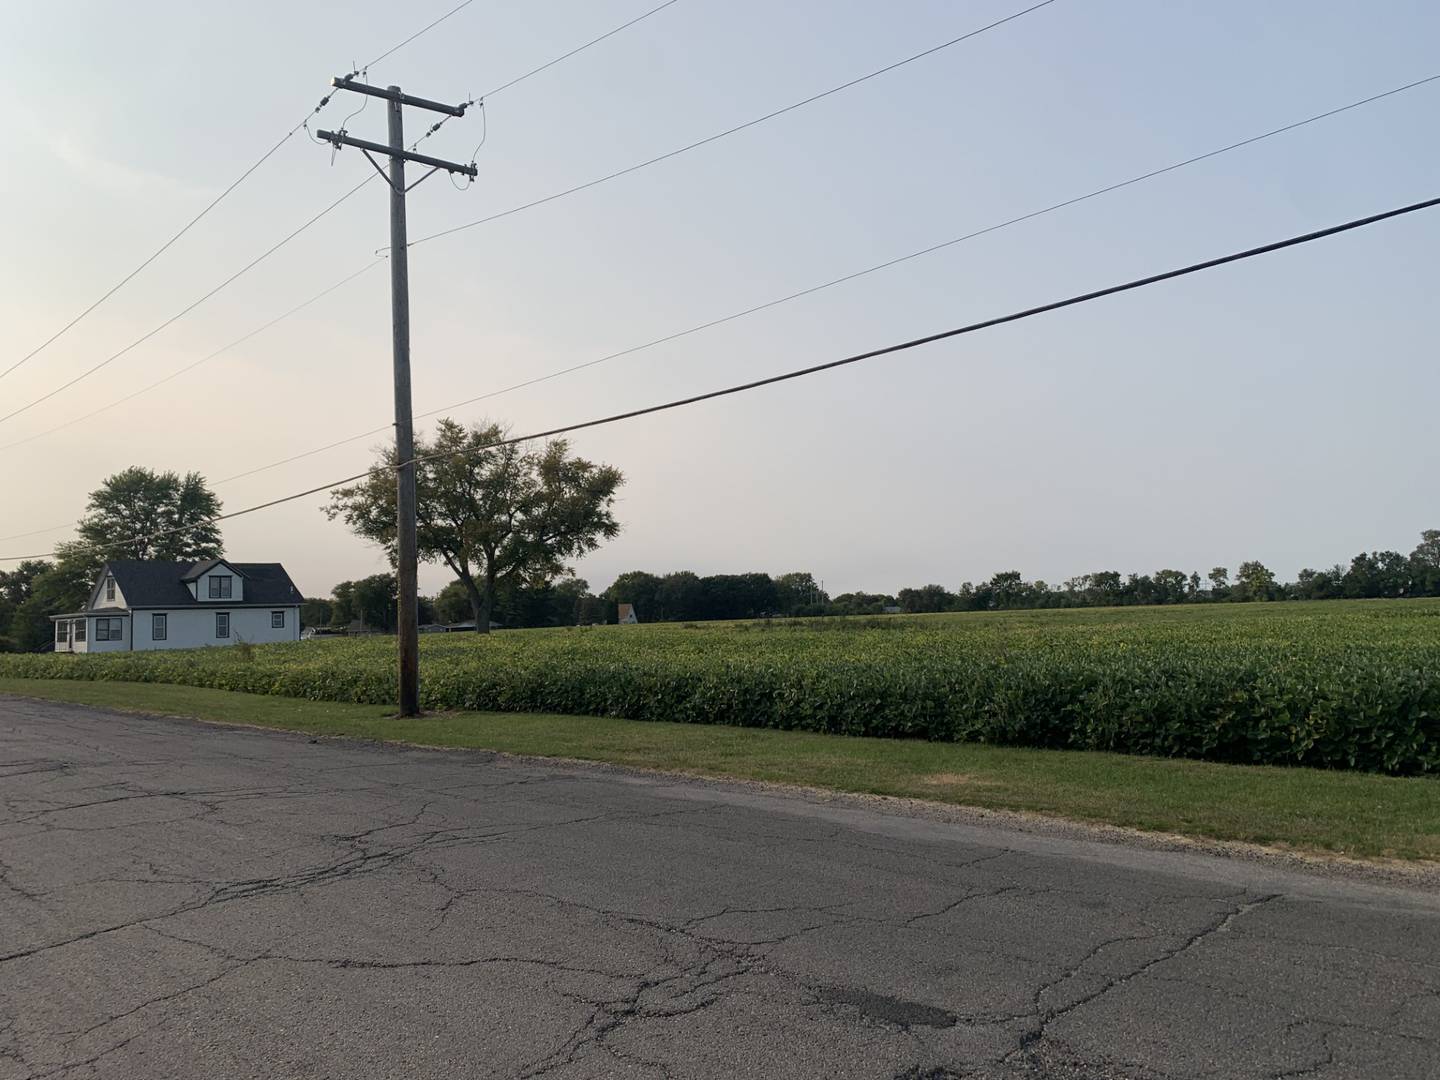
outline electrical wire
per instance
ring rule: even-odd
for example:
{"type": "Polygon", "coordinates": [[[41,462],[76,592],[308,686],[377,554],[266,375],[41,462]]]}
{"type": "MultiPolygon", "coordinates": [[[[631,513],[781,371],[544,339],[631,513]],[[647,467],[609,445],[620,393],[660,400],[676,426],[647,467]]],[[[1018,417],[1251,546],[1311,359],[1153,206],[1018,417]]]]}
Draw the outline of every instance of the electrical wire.
{"type": "Polygon", "coordinates": [[[382,53],[377,57],[365,64],[363,70],[369,69],[430,31],[472,4],[475,0],[465,0],[399,43],[382,53]]]}
{"type": "MultiPolygon", "coordinates": [[[[237,277],[251,269],[257,263],[251,263],[233,277],[224,282],[215,290],[203,297],[198,301],[162,324],[140,339],[95,366],[72,381],[57,388],[52,392],[5,416],[0,416],[0,422],[1,422],[21,413],[62,391],[75,383],[101,369],[109,363],[123,355],[167,326],[182,317],[200,303],[202,303],[220,289],[226,286],[237,277]]],[[[487,96],[492,96],[521,82],[533,75],[537,74],[555,65],[560,62],[573,56],[601,42],[657,13],[665,8],[670,6],[679,0],[668,0],[668,2],[651,9],[643,14],[624,23],[589,41],[584,44],[565,53],[531,70],[488,92],[487,96]]],[[[467,0],[467,3],[462,4],[452,9],[444,15],[430,24],[426,27],[379,57],[363,67],[357,67],[351,72],[351,76],[361,75],[367,72],[369,68],[419,36],[438,25],[446,19],[462,10],[470,4],[474,0],[467,0]]],[[[153,388],[168,380],[169,377],[151,385],[112,404],[85,416],[39,433],[37,434],[0,448],[4,449],[24,443],[70,426],[75,423],[104,411],[116,404],[119,404],[132,398],[153,388]]],[[[282,140],[278,143],[267,153],[266,157],[278,150],[281,144],[297,131],[303,129],[309,134],[312,140],[324,144],[324,140],[316,140],[312,133],[310,135],[308,124],[311,117],[325,107],[331,99],[332,95],[327,94],[305,119],[303,120],[288,132],[282,140]]],[[[299,230],[282,240],[280,244],[266,252],[261,256],[261,260],[271,254],[272,254],[291,239],[292,239],[311,224],[317,221],[337,205],[337,202],[318,215],[299,230]]],[[[484,112],[484,103],[482,98],[478,100],[480,105],[482,114],[482,136],[480,142],[472,153],[472,159],[476,156],[488,136],[488,124],[484,112]]],[[[411,145],[410,149],[413,150],[422,142],[433,134],[451,117],[447,116],[435,124],[422,135],[415,143],[411,145]]],[[[98,301],[89,309],[76,319],[70,324],[59,332],[62,333],[90,311],[111,294],[107,293],[105,297],[98,301]]],[[[353,195],[360,187],[374,179],[373,175],[372,177],[367,177],[362,184],[351,190],[342,197],[341,202],[353,195]]],[[[336,287],[349,281],[359,274],[358,270],[357,272],[348,276],[332,288],[336,287]]],[[[262,158],[246,172],[246,176],[261,164],[266,158],[262,158]]],[[[346,118],[347,121],[365,107],[363,102],[361,108],[346,118]]],[[[148,261],[130,275],[132,277],[147,265],[148,261]]],[[[122,281],[110,291],[112,293],[126,282],[122,281]]],[[[185,227],[187,228],[199,221],[198,217],[185,227]]],[[[471,98],[467,104],[475,104],[477,99],[471,98]]],[[[232,187],[237,186],[239,182],[245,178],[243,175],[232,187]]],[[[168,243],[172,243],[182,234],[178,234],[168,243]]],[[[157,251],[150,261],[159,255],[161,251],[157,251]]],[[[59,337],[58,333],[50,339],[52,341],[59,337]]],[[[273,322],[267,324],[262,329],[274,324],[273,322]]],[[[212,205],[218,204],[219,198],[212,205]]],[[[287,316],[280,316],[281,319],[288,317],[288,313],[287,316]]],[[[365,101],[368,102],[368,96],[365,96],[365,101]]],[[[366,269],[373,264],[367,264],[366,269]]],[[[31,535],[29,534],[19,534],[22,535],[31,535]]],[[[129,280],[128,276],[125,280],[129,280]]]]}
{"type": "MultiPolygon", "coordinates": [[[[0,415],[0,424],[24,412],[61,392],[111,363],[185,315],[277,251],[375,178],[372,174],[332,204],[264,253],[256,260],[244,267],[210,292],[136,341],[81,374],[44,395],[5,415],[0,415]]],[[[324,96],[311,112],[294,127],[239,179],[198,216],[187,225],[143,264],[48,340],[5,372],[0,372],[0,377],[29,359],[72,327],[144,268],[194,224],[247,176],[257,168],[286,141],[302,128],[310,135],[308,124],[311,118],[325,107],[333,97],[333,91],[324,96]]],[[[520,82],[636,24],[677,1],[669,0],[669,2],[651,10],[560,56],[489,92],[491,96],[520,82]]],[[[351,72],[351,77],[365,74],[373,66],[468,6],[474,0],[467,0],[367,64],[351,72]]],[[[411,145],[412,150],[442,126],[445,120],[441,120],[411,145]]],[[[477,154],[488,133],[488,122],[484,134],[472,157],[477,154]]],[[[351,117],[364,110],[364,102],[361,108],[352,113],[351,117]]],[[[480,100],[483,121],[483,99],[480,100]]],[[[474,104],[476,99],[472,98],[468,104],[474,104]]],[[[1047,4],[1055,0],[1046,0],[1047,4]]],[[[368,103],[368,95],[364,98],[368,103]]],[[[315,141],[312,133],[310,138],[315,141]]]]}
{"type": "Polygon", "coordinates": [[[550,67],[562,62],[619,33],[673,5],[679,0],[665,0],[667,1],[579,46],[481,95],[481,99],[494,96],[546,70],[550,67]]]}
{"type": "Polygon", "coordinates": [[[65,429],[104,413],[175,379],[228,352],[312,305],[375,267],[383,264],[384,260],[373,260],[363,267],[278,316],[225,345],[127,395],[91,411],[48,429],[0,446],[0,451],[9,450],[65,429]]]}
{"type": "MultiPolygon", "coordinates": [[[[326,93],[305,117],[291,128],[210,202],[158,248],[93,302],[39,345],[0,372],[0,380],[38,355],[89,315],[150,265],[202,220],[268,160],[298,131],[304,129],[308,132],[308,122],[327,106],[333,96],[333,90],[326,93]]],[[[376,60],[366,65],[366,69],[402,48],[474,1],[467,1],[384,53],[376,60]]]]}
{"type": "Polygon", "coordinates": [[[123,348],[48,392],[9,412],[0,416],[0,424],[21,414],[51,398],[99,371],[188,314],[275,253],[303,232],[342,204],[374,178],[368,177],[318,213],[190,304],[123,348]]]}
{"type": "Polygon", "coordinates": [[[1046,7],[1057,0],[1041,0],[1031,6],[959,36],[803,99],[667,152],[597,178],[464,224],[444,229],[408,242],[408,247],[413,247],[510,216],[592,188],[676,157],[802,108],[937,53],[1046,7]]]}
{"type": "MultiPolygon", "coordinates": [[[[1227,144],[975,230],[823,282],[593,359],[413,415],[417,421],[464,407],[612,361],[734,321],[998,231],[1158,177],[1393,96],[1439,81],[1440,72],[1227,144]]],[[[274,469],[391,430],[388,423],[218,480],[217,486],[274,469]]]]}
{"type": "MultiPolygon", "coordinates": [[[[381,475],[411,464],[461,457],[495,448],[559,436],[663,412],[771,386],[1026,319],[1313,242],[1439,206],[1440,197],[1435,197],[1265,244],[1150,275],[841,358],[678,399],[516,437],[508,437],[486,445],[423,455],[390,466],[374,467],[352,475],[238,510],[209,517],[204,522],[143,533],[115,541],[124,544],[173,534],[235,518],[322,493],[377,474],[381,475]]],[[[0,563],[54,557],[54,551],[39,554],[0,557],[0,563]]]]}
{"type": "MultiPolygon", "coordinates": [[[[575,48],[536,67],[477,97],[471,95],[466,102],[467,106],[479,104],[482,110],[486,99],[494,96],[545,70],[586,50],[629,28],[671,6],[679,0],[668,0],[661,4],[628,21],[617,26],[575,48]]],[[[434,123],[417,141],[417,145],[436,134],[453,117],[447,114],[434,123]]],[[[480,148],[478,144],[470,156],[472,164],[480,148]]],[[[482,135],[481,145],[485,142],[482,135]]]]}

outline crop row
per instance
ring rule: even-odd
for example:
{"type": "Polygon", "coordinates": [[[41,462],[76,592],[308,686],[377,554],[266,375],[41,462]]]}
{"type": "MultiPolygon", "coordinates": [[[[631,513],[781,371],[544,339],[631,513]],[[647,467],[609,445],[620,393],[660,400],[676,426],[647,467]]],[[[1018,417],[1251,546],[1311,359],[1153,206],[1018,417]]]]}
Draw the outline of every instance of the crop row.
{"type": "MultiPolygon", "coordinates": [[[[1192,757],[1231,762],[1303,765],[1414,774],[1440,772],[1440,620],[1434,607],[1398,609],[1405,618],[1386,620],[1387,610],[1371,607],[1359,618],[1107,620],[925,621],[837,633],[808,627],[604,628],[426,639],[422,655],[422,700],[427,708],[554,712],[626,718],[1192,757]]],[[[393,641],[373,639],[177,652],[0,657],[0,675],[162,682],[325,700],[384,703],[394,700],[393,641]]]]}

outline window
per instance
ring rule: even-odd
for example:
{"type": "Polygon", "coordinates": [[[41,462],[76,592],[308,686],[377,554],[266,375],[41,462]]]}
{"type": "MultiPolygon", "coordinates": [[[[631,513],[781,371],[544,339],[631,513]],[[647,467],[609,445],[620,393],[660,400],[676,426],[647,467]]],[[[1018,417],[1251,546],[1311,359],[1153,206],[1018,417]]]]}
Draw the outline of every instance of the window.
{"type": "Polygon", "coordinates": [[[272,629],[283,629],[285,626],[285,611],[271,611],[271,625],[272,629]]]}
{"type": "Polygon", "coordinates": [[[163,641],[167,639],[168,629],[168,622],[167,615],[163,613],[154,613],[152,616],[152,640],[157,641],[163,641]]]}
{"type": "Polygon", "coordinates": [[[215,637],[218,639],[224,639],[230,637],[230,617],[229,613],[217,612],[215,618],[215,637]]]}
{"type": "Polygon", "coordinates": [[[208,598],[213,599],[232,599],[232,588],[233,578],[229,575],[211,575],[208,580],[208,598]]]}
{"type": "Polygon", "coordinates": [[[56,635],[56,645],[68,644],[69,638],[70,622],[67,620],[60,620],[55,623],[56,635]]]}
{"type": "Polygon", "coordinates": [[[118,641],[123,640],[123,618],[96,618],[95,623],[95,638],[96,642],[105,641],[118,641]]]}
{"type": "Polygon", "coordinates": [[[83,619],[74,620],[73,637],[73,641],[77,643],[86,641],[87,631],[87,621],[83,619]]]}
{"type": "Polygon", "coordinates": [[[114,601],[116,593],[115,581],[113,576],[106,576],[104,584],[104,597],[106,601],[114,601]]]}

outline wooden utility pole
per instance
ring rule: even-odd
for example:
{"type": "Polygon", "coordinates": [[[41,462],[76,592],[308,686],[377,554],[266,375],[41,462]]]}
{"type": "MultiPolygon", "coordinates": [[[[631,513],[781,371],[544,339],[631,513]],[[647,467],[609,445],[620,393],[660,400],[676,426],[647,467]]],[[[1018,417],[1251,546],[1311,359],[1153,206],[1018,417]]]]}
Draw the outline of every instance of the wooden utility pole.
{"type": "Polygon", "coordinates": [[[418,609],[417,574],[416,489],[410,367],[408,259],[406,220],[406,193],[438,169],[475,178],[476,164],[462,165],[406,151],[403,140],[403,106],[409,105],[454,116],[463,116],[467,105],[451,106],[407,95],[396,85],[381,89],[352,81],[350,77],[332,78],[332,86],[388,100],[388,146],[351,138],[344,132],[318,132],[319,137],[339,146],[351,146],[360,149],[390,187],[390,257],[392,285],[392,332],[397,500],[398,673],[399,677],[398,710],[402,718],[419,715],[418,609]],[[431,167],[429,171],[412,185],[406,185],[405,164],[408,160],[431,167]],[[374,158],[374,152],[389,156],[389,175],[374,158]]]}

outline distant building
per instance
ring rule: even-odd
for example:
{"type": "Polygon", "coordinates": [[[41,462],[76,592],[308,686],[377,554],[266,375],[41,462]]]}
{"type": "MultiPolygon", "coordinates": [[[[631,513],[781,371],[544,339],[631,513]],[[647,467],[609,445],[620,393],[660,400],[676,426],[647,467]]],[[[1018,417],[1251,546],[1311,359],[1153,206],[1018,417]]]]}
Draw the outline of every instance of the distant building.
{"type": "Polygon", "coordinates": [[[106,563],[83,611],[51,616],[55,629],[55,651],[74,653],[157,650],[299,640],[301,595],[280,563],[234,563],[220,558],[197,562],[118,560],[106,563]]]}
{"type": "Polygon", "coordinates": [[[638,624],[639,620],[633,604],[629,603],[618,603],[618,615],[617,622],[622,625],[627,624],[638,624]]]}

